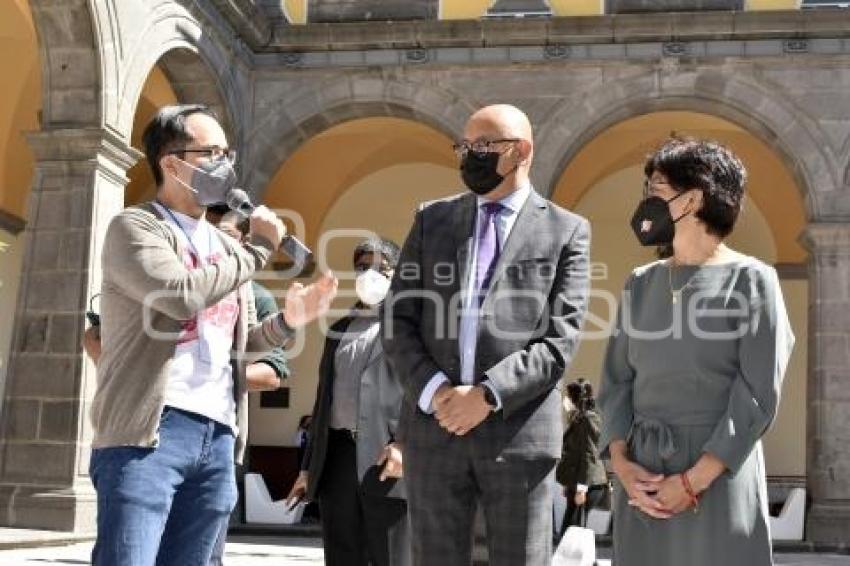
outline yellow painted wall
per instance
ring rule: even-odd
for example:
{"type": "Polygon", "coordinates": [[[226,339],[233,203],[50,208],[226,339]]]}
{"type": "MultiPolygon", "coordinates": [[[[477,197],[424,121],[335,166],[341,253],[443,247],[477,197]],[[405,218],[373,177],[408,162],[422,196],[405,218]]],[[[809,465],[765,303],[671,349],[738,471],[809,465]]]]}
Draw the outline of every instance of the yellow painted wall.
{"type": "Polygon", "coordinates": [[[604,0],[547,0],[556,16],[576,16],[599,15],[604,13],[604,0]]]}
{"type": "Polygon", "coordinates": [[[792,10],[799,9],[801,2],[800,0],[746,0],[745,7],[746,10],[792,10]]]}
{"type": "MultiPolygon", "coordinates": [[[[452,140],[428,127],[411,121],[393,118],[371,118],[346,122],[314,137],[288,160],[271,180],[265,192],[264,203],[272,207],[297,211],[306,223],[308,244],[314,244],[325,215],[339,196],[360,180],[374,172],[396,164],[410,162],[425,162],[452,168],[456,167],[456,161],[451,148],[452,140]]],[[[406,190],[406,183],[402,183],[396,190],[406,190]]]]}
{"type": "Polygon", "coordinates": [[[484,15],[494,0],[441,0],[439,6],[439,18],[444,20],[463,19],[477,19],[484,15]]]}
{"type": "Polygon", "coordinates": [[[0,75],[0,208],[21,218],[27,218],[27,200],[29,195],[33,169],[33,158],[23,133],[39,129],[38,114],[41,107],[41,89],[40,72],[36,34],[28,4],[25,0],[8,0],[0,5],[0,60],[2,64],[0,75]]]}
{"type": "Polygon", "coordinates": [[[282,0],[281,3],[289,22],[293,24],[304,24],[307,22],[308,10],[308,0],[282,0]]]}

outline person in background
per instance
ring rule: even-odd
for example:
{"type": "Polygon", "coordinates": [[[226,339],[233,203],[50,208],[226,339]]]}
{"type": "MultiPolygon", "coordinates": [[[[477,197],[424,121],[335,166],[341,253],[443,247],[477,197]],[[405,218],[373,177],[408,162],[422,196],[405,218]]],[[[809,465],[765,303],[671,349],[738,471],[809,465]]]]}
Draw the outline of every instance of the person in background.
{"type": "Polygon", "coordinates": [[[794,342],[776,270],[758,259],[735,251],[723,243],[736,224],[744,199],[746,169],[732,151],[713,141],[671,138],[646,160],[643,196],[630,224],[641,245],[663,247],[666,258],[635,269],[628,278],[604,359],[599,401],[603,424],[600,445],[603,456],[610,458],[616,478],[613,500],[614,563],[621,566],[770,566],[772,561],[765,468],[761,439],[777,414],[782,383],[794,342]]]}
{"type": "Polygon", "coordinates": [[[355,286],[358,300],[349,315],[336,322],[329,331],[319,370],[319,381],[307,448],[300,475],[289,495],[289,500],[318,498],[322,525],[325,562],[327,566],[404,566],[411,563],[408,520],[401,448],[395,440],[404,390],[396,375],[390,370],[380,340],[382,329],[381,308],[399,257],[399,247],[389,240],[375,238],[361,243],[353,251],[353,263],[357,276],[355,286]]]}
{"type": "Polygon", "coordinates": [[[607,503],[609,490],[606,470],[598,452],[601,423],[600,417],[595,410],[595,401],[591,384],[583,379],[567,384],[567,394],[564,400],[564,406],[567,412],[561,460],[556,468],[556,479],[563,487],[567,505],[561,530],[556,537],[559,541],[569,526],[585,526],[588,509],[602,507],[607,503]]]}

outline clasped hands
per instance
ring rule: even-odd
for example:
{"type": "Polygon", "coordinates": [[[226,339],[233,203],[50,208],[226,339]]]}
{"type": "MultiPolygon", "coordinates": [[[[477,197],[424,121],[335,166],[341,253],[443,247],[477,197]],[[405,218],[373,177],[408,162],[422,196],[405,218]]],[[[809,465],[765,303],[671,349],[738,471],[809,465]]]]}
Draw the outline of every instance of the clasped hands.
{"type": "Polygon", "coordinates": [[[667,519],[695,506],[696,501],[688,489],[697,497],[708,488],[715,479],[726,470],[726,466],[719,458],[705,451],[692,468],[680,474],[665,475],[651,473],[629,458],[625,442],[621,440],[614,440],[610,445],[612,467],[629,497],[629,504],[650,516],[659,519],[667,519]]]}
{"type": "Polygon", "coordinates": [[[615,472],[622,484],[629,498],[628,504],[657,519],[667,519],[692,507],[694,502],[686,490],[679,474],[667,475],[651,473],[636,463],[629,461],[621,461],[615,468],[615,472]]]}
{"type": "Polygon", "coordinates": [[[492,409],[485,399],[483,386],[473,386],[469,385],[455,386],[444,384],[437,389],[432,399],[432,406],[434,410],[434,416],[438,421],[441,427],[451,434],[462,436],[468,433],[486,419],[492,409]]]}

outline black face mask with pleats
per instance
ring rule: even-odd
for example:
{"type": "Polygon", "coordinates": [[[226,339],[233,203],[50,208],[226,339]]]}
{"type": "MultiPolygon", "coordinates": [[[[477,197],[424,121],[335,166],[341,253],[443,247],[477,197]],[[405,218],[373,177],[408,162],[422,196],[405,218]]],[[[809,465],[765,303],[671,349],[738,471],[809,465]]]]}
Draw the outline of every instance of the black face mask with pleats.
{"type": "Polygon", "coordinates": [[[690,213],[684,213],[678,218],[674,219],[671,214],[669,204],[684,194],[683,191],[669,200],[656,196],[646,197],[638,206],[631,220],[631,227],[642,246],[660,246],[672,244],[675,236],[675,224],[690,213]]]}
{"type": "Polygon", "coordinates": [[[461,174],[464,184],[473,192],[479,195],[484,195],[490,192],[502,183],[505,177],[497,172],[499,160],[501,154],[494,152],[480,152],[469,151],[463,158],[460,167],[461,174]]]}

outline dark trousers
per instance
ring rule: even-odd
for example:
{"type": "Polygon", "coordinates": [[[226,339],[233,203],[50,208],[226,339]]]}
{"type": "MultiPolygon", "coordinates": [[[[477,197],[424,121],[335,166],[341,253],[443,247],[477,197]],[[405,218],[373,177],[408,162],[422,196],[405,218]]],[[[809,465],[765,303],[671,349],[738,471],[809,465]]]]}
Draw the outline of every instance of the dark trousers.
{"type": "Polygon", "coordinates": [[[561,531],[557,537],[558,541],[561,539],[569,526],[578,526],[585,527],[587,522],[587,513],[590,509],[607,507],[609,503],[609,490],[607,485],[589,486],[584,507],[575,505],[575,498],[576,492],[574,488],[569,488],[566,494],[567,504],[561,531]]]}
{"type": "Polygon", "coordinates": [[[409,543],[407,536],[407,507],[405,501],[400,499],[366,495],[362,490],[357,476],[356,443],[349,434],[331,429],[329,433],[327,455],[317,492],[321,517],[325,562],[326,566],[395,566],[408,563],[409,543]]]}
{"type": "Polygon", "coordinates": [[[481,507],[486,527],[489,564],[493,566],[542,566],[548,564],[552,555],[552,495],[555,459],[515,460],[501,458],[486,460],[474,458],[469,437],[454,437],[439,450],[408,446],[404,456],[406,484],[410,514],[414,564],[418,566],[471,566],[473,562],[473,533],[476,510],[481,507]]]}

